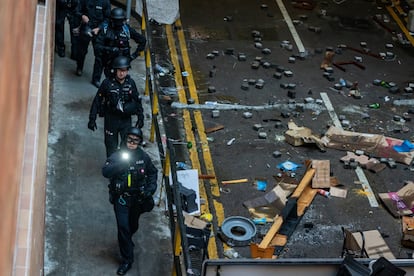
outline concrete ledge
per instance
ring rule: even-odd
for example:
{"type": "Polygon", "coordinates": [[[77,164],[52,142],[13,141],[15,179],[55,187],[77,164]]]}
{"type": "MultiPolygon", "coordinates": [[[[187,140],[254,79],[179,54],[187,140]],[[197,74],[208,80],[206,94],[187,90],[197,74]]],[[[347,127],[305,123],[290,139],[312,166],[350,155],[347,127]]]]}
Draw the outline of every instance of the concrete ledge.
{"type": "Polygon", "coordinates": [[[23,164],[19,194],[18,205],[17,232],[14,256],[14,271],[13,275],[43,275],[44,243],[45,199],[45,192],[47,160],[47,141],[49,118],[49,99],[51,64],[51,57],[53,53],[52,40],[51,19],[54,15],[54,9],[40,4],[37,6],[30,83],[26,123],[26,130],[24,142],[24,147],[23,164]]]}

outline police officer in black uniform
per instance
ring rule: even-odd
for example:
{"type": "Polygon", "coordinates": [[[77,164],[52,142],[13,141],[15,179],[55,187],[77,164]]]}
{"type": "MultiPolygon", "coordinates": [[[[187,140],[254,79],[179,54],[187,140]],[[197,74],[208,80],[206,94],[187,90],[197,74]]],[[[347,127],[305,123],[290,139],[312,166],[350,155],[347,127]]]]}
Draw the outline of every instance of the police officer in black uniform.
{"type": "MultiPolygon", "coordinates": [[[[126,16],[124,10],[121,8],[114,8],[111,12],[111,23],[99,33],[96,39],[96,44],[97,54],[100,55],[103,63],[105,76],[109,78],[110,74],[111,64],[114,58],[121,55],[124,56],[129,57],[133,60],[138,57],[139,53],[145,49],[146,41],[145,36],[140,34],[133,28],[126,24],[126,16]],[[131,55],[130,49],[131,49],[129,41],[132,38],[137,44],[137,48],[131,55]]],[[[95,71],[96,77],[101,76],[102,72],[95,71]]]]}
{"type": "Polygon", "coordinates": [[[113,64],[114,72],[115,76],[105,79],[102,83],[98,90],[91,106],[89,117],[88,128],[93,131],[97,128],[96,121],[97,115],[104,117],[104,134],[107,157],[111,155],[118,148],[119,140],[119,135],[123,137],[126,131],[132,124],[131,115],[137,115],[136,127],[142,128],[144,124],[144,118],[142,105],[139,93],[134,80],[127,74],[130,67],[130,61],[128,57],[120,56],[114,59],[113,64]]]}
{"type": "Polygon", "coordinates": [[[140,129],[132,127],[127,131],[120,149],[111,155],[106,161],[102,169],[103,176],[110,179],[109,189],[110,197],[110,201],[113,205],[117,222],[118,234],[118,241],[122,260],[117,272],[118,275],[124,275],[131,267],[134,260],[134,244],[132,240],[133,234],[137,232],[139,224],[139,218],[142,213],[151,211],[155,205],[152,196],[155,192],[157,187],[157,170],[150,158],[139,146],[142,140],[142,133],[140,129]]]}
{"type": "Polygon", "coordinates": [[[95,58],[92,80],[92,84],[99,88],[100,75],[102,70],[102,62],[96,52],[96,37],[101,29],[105,28],[109,23],[111,8],[110,0],[81,0],[80,6],[78,10],[78,13],[82,21],[80,33],[79,49],[78,52],[76,75],[81,76],[83,72],[84,63],[90,41],[92,42],[95,58]],[[96,72],[100,73],[98,76],[96,72]]]}
{"type": "Polygon", "coordinates": [[[75,59],[77,55],[79,34],[80,18],[77,12],[80,0],[57,0],[56,3],[55,36],[55,44],[57,53],[61,57],[65,57],[65,47],[64,38],[65,22],[66,18],[68,19],[70,31],[71,51],[71,59],[75,59]]]}

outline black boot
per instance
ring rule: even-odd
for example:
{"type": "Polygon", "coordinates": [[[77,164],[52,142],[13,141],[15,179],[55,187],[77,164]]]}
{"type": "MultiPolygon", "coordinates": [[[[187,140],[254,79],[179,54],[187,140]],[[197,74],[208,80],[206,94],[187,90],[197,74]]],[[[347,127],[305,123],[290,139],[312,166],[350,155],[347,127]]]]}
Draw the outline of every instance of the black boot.
{"type": "Polygon", "coordinates": [[[117,275],[125,275],[127,272],[132,266],[132,264],[127,262],[123,262],[125,263],[122,263],[119,267],[117,271],[117,275]]]}
{"type": "Polygon", "coordinates": [[[57,47],[57,52],[59,57],[65,57],[65,47],[57,47]]]}

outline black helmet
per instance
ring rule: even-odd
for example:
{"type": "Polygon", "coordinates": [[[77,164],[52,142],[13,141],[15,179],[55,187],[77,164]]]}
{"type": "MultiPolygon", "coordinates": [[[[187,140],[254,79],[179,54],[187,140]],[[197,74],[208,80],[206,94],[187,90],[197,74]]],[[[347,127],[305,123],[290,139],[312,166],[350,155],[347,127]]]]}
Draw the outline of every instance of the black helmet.
{"type": "Polygon", "coordinates": [[[113,69],[130,68],[130,58],[128,57],[122,56],[118,56],[113,60],[112,65],[112,67],[113,69]]]}
{"type": "Polygon", "coordinates": [[[124,10],[121,8],[115,8],[111,10],[111,19],[116,20],[125,20],[126,18],[126,16],[124,10]]]}
{"type": "Polygon", "coordinates": [[[126,134],[129,135],[133,135],[138,136],[141,140],[143,139],[143,135],[141,129],[135,127],[131,127],[127,130],[126,134]]]}

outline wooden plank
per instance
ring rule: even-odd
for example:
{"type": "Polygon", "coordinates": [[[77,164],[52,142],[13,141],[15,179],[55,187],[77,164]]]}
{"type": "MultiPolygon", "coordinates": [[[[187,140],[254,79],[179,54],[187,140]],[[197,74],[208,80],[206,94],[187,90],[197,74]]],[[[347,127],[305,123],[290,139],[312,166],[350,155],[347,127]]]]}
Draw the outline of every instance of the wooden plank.
{"type": "Polygon", "coordinates": [[[259,245],[259,248],[263,249],[267,248],[270,244],[273,238],[279,230],[283,222],[283,217],[281,216],[277,216],[277,217],[275,220],[275,221],[259,245]]]}
{"type": "Polygon", "coordinates": [[[224,129],[224,125],[219,125],[217,126],[205,129],[205,133],[208,134],[219,130],[224,129]]]}
{"type": "Polygon", "coordinates": [[[249,181],[247,178],[243,178],[245,179],[238,179],[232,180],[222,181],[221,183],[225,185],[226,184],[232,184],[245,183],[249,181]]]}
{"type": "MultiPolygon", "coordinates": [[[[259,248],[264,248],[268,247],[275,236],[280,229],[281,226],[283,222],[283,217],[279,216],[276,216],[273,224],[259,245],[259,248]]],[[[315,169],[311,168],[309,168],[306,172],[304,176],[292,195],[293,198],[299,198],[302,193],[305,189],[310,184],[315,173],[315,169]]]]}
{"type": "Polygon", "coordinates": [[[295,198],[299,198],[306,186],[307,186],[310,184],[315,173],[315,169],[311,168],[307,170],[304,176],[298,186],[295,190],[291,197],[295,198]]]}
{"type": "Polygon", "coordinates": [[[297,202],[297,214],[298,216],[302,216],[304,213],[307,207],[310,205],[314,198],[317,192],[317,189],[313,189],[309,186],[306,186],[304,190],[299,198],[297,202]]]}

